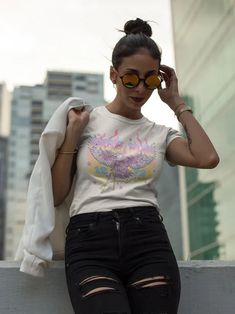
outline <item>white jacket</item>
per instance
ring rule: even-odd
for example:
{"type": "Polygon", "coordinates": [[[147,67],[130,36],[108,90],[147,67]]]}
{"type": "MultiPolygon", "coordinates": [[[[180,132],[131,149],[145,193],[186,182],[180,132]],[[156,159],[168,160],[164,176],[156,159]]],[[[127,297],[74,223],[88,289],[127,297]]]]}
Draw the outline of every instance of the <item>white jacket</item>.
{"type": "MultiPolygon", "coordinates": [[[[56,155],[56,150],[62,145],[65,135],[67,123],[67,114],[70,109],[85,106],[85,110],[89,112],[93,110],[93,106],[85,104],[81,98],[70,97],[59,106],[53,114],[41,135],[39,142],[39,155],[30,178],[27,195],[27,203],[25,221],[22,236],[19,243],[14,260],[21,261],[20,271],[38,277],[45,277],[45,268],[50,267],[52,260],[64,260],[65,230],[69,221],[69,207],[73,198],[74,183],[64,202],[59,207],[54,207],[52,188],[51,168],[54,162],[56,155]]],[[[76,174],[73,180],[76,181],[76,174]]]]}

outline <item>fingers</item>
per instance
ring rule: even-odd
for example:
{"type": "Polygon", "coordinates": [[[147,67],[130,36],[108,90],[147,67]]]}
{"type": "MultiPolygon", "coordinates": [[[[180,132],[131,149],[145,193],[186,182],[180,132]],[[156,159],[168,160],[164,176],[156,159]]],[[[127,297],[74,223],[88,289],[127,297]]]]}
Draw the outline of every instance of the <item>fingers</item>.
{"type": "Polygon", "coordinates": [[[170,80],[169,79],[169,77],[166,73],[162,72],[161,73],[162,78],[163,76],[164,81],[170,80]]]}
{"type": "Polygon", "coordinates": [[[161,76],[163,77],[166,87],[168,88],[170,84],[170,78],[171,78],[167,73],[163,72],[161,72],[161,76]]]}
{"type": "Polygon", "coordinates": [[[73,111],[75,113],[80,113],[84,111],[85,109],[84,105],[83,107],[80,107],[76,108],[76,107],[71,109],[71,111],[73,111]]]}
{"type": "Polygon", "coordinates": [[[168,78],[168,82],[172,83],[172,84],[176,83],[177,85],[178,80],[174,69],[168,66],[164,65],[160,65],[160,71],[164,78],[166,77],[168,78]]]}
{"type": "Polygon", "coordinates": [[[82,111],[86,108],[84,107],[85,106],[81,107],[76,108],[76,107],[72,109],[75,111],[82,111]]]}
{"type": "Polygon", "coordinates": [[[68,113],[67,120],[67,124],[71,124],[78,127],[85,127],[89,120],[89,112],[85,110],[85,106],[83,106],[79,107],[71,108],[68,113]]]}
{"type": "Polygon", "coordinates": [[[162,73],[166,73],[169,77],[173,77],[174,75],[176,78],[176,74],[174,69],[168,66],[164,65],[160,65],[160,70],[162,73]]]}
{"type": "Polygon", "coordinates": [[[168,66],[161,64],[160,66],[160,70],[162,70],[164,72],[171,74],[171,73],[175,73],[174,69],[168,66]]]}

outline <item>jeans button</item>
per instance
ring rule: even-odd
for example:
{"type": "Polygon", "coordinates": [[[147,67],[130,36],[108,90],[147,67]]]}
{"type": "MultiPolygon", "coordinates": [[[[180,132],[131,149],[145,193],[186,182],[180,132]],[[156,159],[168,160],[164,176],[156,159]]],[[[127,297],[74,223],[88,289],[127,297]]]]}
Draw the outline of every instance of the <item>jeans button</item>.
{"type": "Polygon", "coordinates": [[[134,217],[138,224],[142,224],[142,222],[140,218],[141,217],[136,216],[134,217]]]}

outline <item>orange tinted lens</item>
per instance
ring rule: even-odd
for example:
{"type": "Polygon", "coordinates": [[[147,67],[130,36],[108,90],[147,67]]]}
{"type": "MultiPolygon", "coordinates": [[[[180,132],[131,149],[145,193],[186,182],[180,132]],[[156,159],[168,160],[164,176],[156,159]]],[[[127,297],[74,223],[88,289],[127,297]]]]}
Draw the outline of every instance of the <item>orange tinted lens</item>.
{"type": "Polygon", "coordinates": [[[132,88],[138,85],[139,81],[138,76],[135,74],[125,74],[122,78],[122,79],[124,86],[128,88],[132,88]]]}
{"type": "Polygon", "coordinates": [[[159,87],[161,83],[161,77],[155,74],[149,76],[145,79],[145,83],[149,89],[155,89],[159,87]]]}

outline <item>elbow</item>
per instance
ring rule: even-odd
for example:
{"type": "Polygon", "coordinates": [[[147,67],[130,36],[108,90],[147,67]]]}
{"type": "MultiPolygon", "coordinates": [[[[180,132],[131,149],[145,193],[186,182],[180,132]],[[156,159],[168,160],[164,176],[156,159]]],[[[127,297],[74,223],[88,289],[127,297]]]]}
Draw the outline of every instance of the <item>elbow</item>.
{"type": "Polygon", "coordinates": [[[57,207],[61,205],[65,200],[68,195],[69,191],[69,190],[67,191],[57,191],[57,193],[53,192],[53,195],[54,207],[57,207]]]}
{"type": "Polygon", "coordinates": [[[220,160],[219,156],[217,154],[213,156],[212,156],[209,162],[210,168],[211,169],[217,167],[218,163],[219,165],[220,160]]]}
{"type": "Polygon", "coordinates": [[[52,191],[54,207],[57,207],[63,203],[68,193],[68,190],[63,187],[53,184],[53,181],[52,183],[52,191]]]}
{"type": "Polygon", "coordinates": [[[208,159],[206,163],[204,162],[201,164],[199,168],[209,169],[213,169],[213,168],[217,167],[218,163],[219,165],[220,160],[219,156],[216,154],[214,155],[213,155],[208,159]]]}
{"type": "Polygon", "coordinates": [[[56,207],[60,206],[63,202],[65,198],[65,197],[62,193],[58,194],[60,193],[53,193],[53,197],[54,207],[56,207]]]}
{"type": "Polygon", "coordinates": [[[54,200],[54,207],[58,207],[59,206],[64,202],[65,198],[62,199],[54,200]]]}
{"type": "Polygon", "coordinates": [[[54,207],[57,207],[62,204],[63,200],[57,199],[54,197],[54,207]]]}
{"type": "Polygon", "coordinates": [[[53,201],[54,207],[55,207],[59,206],[62,202],[63,201],[61,195],[62,194],[57,192],[59,191],[56,191],[55,187],[53,186],[52,192],[53,196],[53,201]]]}
{"type": "Polygon", "coordinates": [[[61,205],[62,202],[54,201],[54,207],[59,207],[57,206],[61,205]]]}

